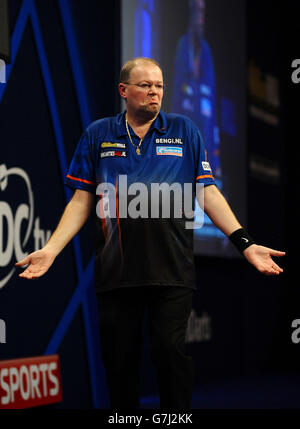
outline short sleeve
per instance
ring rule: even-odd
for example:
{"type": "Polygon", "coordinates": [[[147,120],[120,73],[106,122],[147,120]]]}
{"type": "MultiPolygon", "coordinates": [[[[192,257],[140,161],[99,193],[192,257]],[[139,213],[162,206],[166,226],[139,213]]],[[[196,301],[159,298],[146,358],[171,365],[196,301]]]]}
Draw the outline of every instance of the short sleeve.
{"type": "Polygon", "coordinates": [[[205,148],[204,142],[199,130],[192,131],[194,135],[193,140],[195,147],[196,168],[195,179],[197,183],[202,183],[205,185],[215,184],[215,180],[213,174],[209,161],[207,158],[207,152],[205,148]]]}
{"type": "Polygon", "coordinates": [[[88,131],[85,131],[81,137],[76,148],[75,152],[65,179],[65,184],[72,188],[85,190],[94,193],[96,185],[95,174],[95,164],[93,155],[92,144],[89,135],[88,131]]]}

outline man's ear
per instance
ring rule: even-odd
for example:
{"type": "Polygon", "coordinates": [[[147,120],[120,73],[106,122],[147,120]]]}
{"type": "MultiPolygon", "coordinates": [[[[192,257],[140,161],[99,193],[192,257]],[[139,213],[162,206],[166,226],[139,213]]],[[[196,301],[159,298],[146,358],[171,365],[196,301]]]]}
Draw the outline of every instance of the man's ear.
{"type": "Polygon", "coordinates": [[[127,90],[126,84],[122,83],[119,83],[118,86],[119,93],[122,98],[126,99],[127,97],[126,88],[127,90]]]}

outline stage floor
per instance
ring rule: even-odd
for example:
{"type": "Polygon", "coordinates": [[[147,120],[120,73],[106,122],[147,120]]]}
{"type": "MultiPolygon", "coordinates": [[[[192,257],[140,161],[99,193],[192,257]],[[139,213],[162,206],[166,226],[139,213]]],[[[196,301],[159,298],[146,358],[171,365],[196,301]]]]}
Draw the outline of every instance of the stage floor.
{"type": "MultiPolygon", "coordinates": [[[[300,409],[300,374],[288,373],[290,374],[269,374],[248,376],[204,382],[201,386],[197,386],[194,390],[192,405],[192,409],[300,409]]],[[[141,408],[159,408],[159,396],[152,396],[141,398],[141,408]]]]}

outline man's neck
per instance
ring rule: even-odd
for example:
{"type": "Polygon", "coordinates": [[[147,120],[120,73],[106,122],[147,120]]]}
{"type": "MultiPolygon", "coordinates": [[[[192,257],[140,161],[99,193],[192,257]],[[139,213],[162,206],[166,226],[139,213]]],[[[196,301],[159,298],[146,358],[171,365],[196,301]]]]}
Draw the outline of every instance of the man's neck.
{"type": "Polygon", "coordinates": [[[150,118],[150,119],[144,116],[140,116],[132,115],[126,111],[125,118],[126,118],[128,123],[134,131],[140,138],[144,138],[152,124],[155,120],[158,114],[158,112],[154,117],[150,118]]]}

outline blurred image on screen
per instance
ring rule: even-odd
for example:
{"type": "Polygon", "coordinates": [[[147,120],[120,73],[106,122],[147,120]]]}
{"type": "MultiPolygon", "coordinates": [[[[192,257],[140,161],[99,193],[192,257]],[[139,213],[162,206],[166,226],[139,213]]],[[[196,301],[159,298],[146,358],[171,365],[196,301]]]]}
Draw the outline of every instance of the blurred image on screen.
{"type": "MultiPolygon", "coordinates": [[[[162,109],[167,112],[182,114],[189,117],[198,127],[203,137],[209,162],[218,186],[241,222],[246,226],[246,155],[245,140],[246,93],[245,68],[246,43],[245,26],[245,0],[171,0],[122,0],[122,63],[133,57],[152,57],[161,64],[167,89],[165,93],[162,109]]],[[[237,254],[223,233],[215,227],[206,214],[202,227],[194,230],[194,253],[219,256],[236,256],[237,254]]]]}

